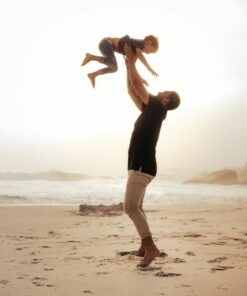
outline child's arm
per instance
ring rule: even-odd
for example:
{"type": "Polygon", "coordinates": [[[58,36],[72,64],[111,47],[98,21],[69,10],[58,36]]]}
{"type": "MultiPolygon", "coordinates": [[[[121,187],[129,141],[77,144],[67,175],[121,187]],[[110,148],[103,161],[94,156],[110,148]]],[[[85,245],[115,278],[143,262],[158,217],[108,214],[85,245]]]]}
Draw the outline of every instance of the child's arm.
{"type": "Polygon", "coordinates": [[[137,56],[138,58],[144,65],[152,74],[153,75],[156,77],[159,75],[151,68],[146,59],[142,53],[143,52],[139,49],[137,49],[137,56]]]}

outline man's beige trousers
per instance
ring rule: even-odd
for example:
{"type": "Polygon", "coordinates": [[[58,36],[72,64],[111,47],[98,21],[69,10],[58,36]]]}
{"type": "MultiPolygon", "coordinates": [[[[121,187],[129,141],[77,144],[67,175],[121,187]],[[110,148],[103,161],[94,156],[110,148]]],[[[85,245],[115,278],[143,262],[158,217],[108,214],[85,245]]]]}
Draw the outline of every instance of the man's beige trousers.
{"type": "Polygon", "coordinates": [[[151,182],[154,177],[151,175],[135,170],[131,170],[127,172],[129,175],[127,183],[125,197],[124,206],[124,210],[128,215],[134,223],[135,226],[142,240],[143,239],[148,236],[152,236],[150,231],[146,216],[143,209],[143,201],[147,185],[151,182]]]}

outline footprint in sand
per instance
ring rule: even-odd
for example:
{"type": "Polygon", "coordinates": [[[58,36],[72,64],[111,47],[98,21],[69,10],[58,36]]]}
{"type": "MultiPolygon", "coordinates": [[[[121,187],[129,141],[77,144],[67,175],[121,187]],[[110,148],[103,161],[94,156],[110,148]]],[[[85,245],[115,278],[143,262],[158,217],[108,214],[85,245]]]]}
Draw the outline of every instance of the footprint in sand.
{"type": "Polygon", "coordinates": [[[217,266],[212,268],[211,267],[211,271],[215,272],[216,271],[224,271],[225,270],[235,268],[232,266],[217,266]]]}
{"type": "MultiPolygon", "coordinates": [[[[135,255],[135,256],[137,255],[137,251],[117,251],[117,254],[121,256],[131,255],[135,255]]],[[[168,254],[164,252],[160,252],[160,255],[157,257],[163,258],[168,256],[168,254]]]]}
{"type": "Polygon", "coordinates": [[[238,238],[228,238],[230,239],[241,243],[242,244],[247,244],[247,240],[246,239],[238,238]]]}
{"type": "Polygon", "coordinates": [[[105,265],[107,264],[99,263],[101,264],[97,264],[96,267],[100,267],[105,265]]]}
{"type": "Polygon", "coordinates": [[[38,286],[43,286],[46,284],[42,283],[42,281],[46,281],[48,279],[46,278],[39,277],[35,277],[30,280],[32,280],[32,284],[38,286]]]}
{"type": "Polygon", "coordinates": [[[194,238],[203,237],[203,235],[196,233],[187,233],[189,234],[185,234],[184,237],[190,237],[194,238]]]}
{"type": "Polygon", "coordinates": [[[39,282],[33,281],[32,284],[36,286],[44,286],[44,284],[39,282]]]}
{"type": "Polygon", "coordinates": [[[218,242],[213,242],[205,243],[202,245],[224,245],[228,244],[224,241],[216,241],[218,242]]]}
{"type": "Polygon", "coordinates": [[[49,237],[56,238],[61,238],[60,233],[56,232],[52,230],[51,229],[48,233],[49,237]]]}
{"type": "Polygon", "coordinates": [[[82,256],[82,258],[87,259],[93,259],[93,256],[82,256]]]}
{"type": "Polygon", "coordinates": [[[81,243],[81,241],[69,240],[65,242],[63,243],[81,243]]]}
{"type": "Polygon", "coordinates": [[[23,273],[19,274],[19,276],[15,279],[25,279],[30,277],[30,275],[23,273]]]}
{"type": "Polygon", "coordinates": [[[168,261],[169,259],[169,263],[182,263],[186,262],[186,260],[179,258],[169,258],[168,261]]]}
{"type": "Polygon", "coordinates": [[[96,272],[96,274],[101,275],[109,274],[109,272],[96,272]]]}
{"type": "Polygon", "coordinates": [[[183,274],[175,273],[165,273],[162,271],[159,272],[154,275],[160,277],[175,277],[180,276],[183,274]]]}
{"type": "Polygon", "coordinates": [[[227,259],[226,257],[220,257],[210,260],[206,261],[209,263],[219,263],[227,259]]]}
{"type": "Polygon", "coordinates": [[[217,286],[217,289],[222,290],[228,290],[228,288],[219,286],[218,288],[217,286]]]}
{"type": "Polygon", "coordinates": [[[77,261],[81,259],[77,257],[66,257],[62,260],[66,262],[73,261],[77,261]]]}
{"type": "Polygon", "coordinates": [[[185,253],[186,255],[191,256],[196,256],[193,252],[189,251],[185,253]]]}
{"type": "Polygon", "coordinates": [[[32,258],[31,264],[39,264],[42,260],[43,259],[34,258],[33,260],[32,258]]]}
{"type": "Polygon", "coordinates": [[[33,280],[47,280],[47,278],[38,277],[34,277],[34,278],[31,279],[33,280]]]}
{"type": "Polygon", "coordinates": [[[5,280],[0,280],[0,284],[4,284],[4,285],[9,283],[9,281],[5,280]]]}
{"type": "Polygon", "coordinates": [[[138,270],[145,271],[162,270],[161,269],[161,267],[156,267],[149,266],[145,267],[138,267],[138,270]]]}
{"type": "Polygon", "coordinates": [[[45,271],[51,271],[55,269],[52,268],[44,268],[45,271]]]}

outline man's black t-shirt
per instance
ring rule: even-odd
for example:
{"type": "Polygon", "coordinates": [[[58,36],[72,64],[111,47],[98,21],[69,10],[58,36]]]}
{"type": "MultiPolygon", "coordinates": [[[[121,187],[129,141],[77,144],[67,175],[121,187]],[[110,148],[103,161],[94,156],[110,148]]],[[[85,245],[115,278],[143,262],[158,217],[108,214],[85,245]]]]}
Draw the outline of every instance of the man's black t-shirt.
{"type": "Polygon", "coordinates": [[[135,122],[134,129],[131,138],[128,153],[128,170],[139,170],[145,173],[155,176],[157,172],[156,157],[155,158],[156,150],[156,146],[161,128],[162,122],[165,118],[167,113],[167,109],[163,106],[155,96],[150,95],[148,105],[143,104],[142,112],[135,122]]]}

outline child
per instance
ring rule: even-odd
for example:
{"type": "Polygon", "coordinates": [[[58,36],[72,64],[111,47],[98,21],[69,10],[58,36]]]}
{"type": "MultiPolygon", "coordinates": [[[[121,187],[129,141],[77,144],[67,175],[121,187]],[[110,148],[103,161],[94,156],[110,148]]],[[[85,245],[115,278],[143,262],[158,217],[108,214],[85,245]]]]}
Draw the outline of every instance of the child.
{"type": "MultiPolygon", "coordinates": [[[[118,68],[115,53],[116,52],[120,54],[125,55],[124,49],[124,45],[127,43],[131,45],[134,51],[137,55],[137,57],[154,76],[159,76],[149,65],[142,53],[155,53],[158,49],[159,46],[157,38],[152,35],[146,36],[144,40],[136,39],[132,39],[127,35],[121,38],[110,38],[110,37],[102,39],[99,45],[99,49],[103,56],[97,56],[87,53],[81,65],[82,67],[91,61],[97,61],[101,63],[106,65],[107,67],[99,70],[95,72],[90,73],[87,75],[91,82],[93,87],[95,87],[95,78],[99,75],[104,75],[104,74],[116,72],[118,68]]],[[[148,84],[145,80],[142,79],[143,83],[148,84]]]]}

